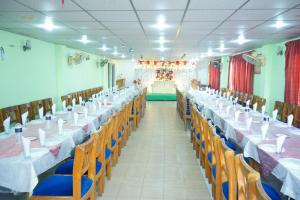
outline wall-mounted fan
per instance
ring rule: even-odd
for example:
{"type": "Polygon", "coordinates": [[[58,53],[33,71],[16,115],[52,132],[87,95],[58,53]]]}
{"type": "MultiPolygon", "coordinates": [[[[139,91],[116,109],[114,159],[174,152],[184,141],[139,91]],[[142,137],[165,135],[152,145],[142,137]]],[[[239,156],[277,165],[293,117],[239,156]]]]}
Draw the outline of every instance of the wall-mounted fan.
{"type": "Polygon", "coordinates": [[[243,54],[242,56],[244,60],[254,65],[254,73],[256,74],[260,74],[261,72],[261,68],[265,63],[265,56],[261,55],[263,54],[258,54],[258,53],[254,51],[250,54],[243,54]]]}
{"type": "Polygon", "coordinates": [[[96,62],[96,64],[97,68],[102,67],[103,67],[108,63],[108,59],[106,58],[102,58],[101,60],[96,62]]]}
{"type": "Polygon", "coordinates": [[[22,46],[24,52],[31,50],[31,44],[30,40],[26,40],[25,44],[22,46]]]}

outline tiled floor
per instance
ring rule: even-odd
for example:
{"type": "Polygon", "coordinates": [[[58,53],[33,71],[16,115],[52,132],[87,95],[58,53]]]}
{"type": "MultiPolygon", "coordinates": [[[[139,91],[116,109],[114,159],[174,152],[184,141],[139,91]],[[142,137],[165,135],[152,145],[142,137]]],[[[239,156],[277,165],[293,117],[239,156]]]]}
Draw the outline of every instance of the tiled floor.
{"type": "Polygon", "coordinates": [[[97,199],[114,200],[182,200],[186,199],[195,200],[210,200],[211,198],[204,179],[201,173],[200,168],[191,144],[189,141],[188,133],[184,132],[183,124],[176,112],[176,102],[148,102],[146,114],[137,130],[132,133],[126,147],[122,149],[122,154],[116,167],[113,168],[111,181],[106,181],[105,190],[103,196],[97,199]]]}

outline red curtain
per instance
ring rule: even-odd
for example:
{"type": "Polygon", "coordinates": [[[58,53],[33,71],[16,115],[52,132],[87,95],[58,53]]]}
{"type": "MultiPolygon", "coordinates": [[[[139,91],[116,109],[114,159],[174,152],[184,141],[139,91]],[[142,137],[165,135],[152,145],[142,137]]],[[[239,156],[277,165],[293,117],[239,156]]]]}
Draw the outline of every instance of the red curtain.
{"type": "Polygon", "coordinates": [[[285,65],[285,102],[293,104],[298,105],[300,104],[300,40],[294,40],[296,41],[291,41],[286,43],[286,50],[285,54],[286,58],[285,65]]]}
{"type": "Polygon", "coordinates": [[[243,59],[242,54],[237,55],[233,56],[230,59],[229,71],[228,72],[228,87],[233,90],[250,94],[254,93],[253,92],[253,85],[254,69],[254,65],[251,64],[243,59]]]}
{"type": "Polygon", "coordinates": [[[217,67],[213,66],[210,62],[209,69],[209,83],[210,87],[214,89],[219,90],[220,82],[220,71],[219,67],[217,67]]]}

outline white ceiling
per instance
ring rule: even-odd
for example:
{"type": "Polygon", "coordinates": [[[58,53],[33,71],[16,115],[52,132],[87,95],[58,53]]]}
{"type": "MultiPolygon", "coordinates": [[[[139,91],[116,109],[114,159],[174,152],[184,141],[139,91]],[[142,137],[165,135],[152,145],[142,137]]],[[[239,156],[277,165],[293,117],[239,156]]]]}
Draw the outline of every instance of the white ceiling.
{"type": "Polygon", "coordinates": [[[25,35],[51,42],[62,44],[93,53],[114,57],[112,54],[114,45],[121,54],[124,53],[129,58],[133,57],[158,58],[163,57],[176,58],[186,53],[190,58],[204,54],[211,48],[215,55],[228,54],[255,48],[267,43],[282,41],[292,37],[300,36],[300,0],[163,0],[65,0],[63,6],[60,0],[0,0],[0,29],[25,35]],[[37,24],[42,24],[46,17],[52,17],[55,24],[61,28],[50,32],[37,28],[37,24]],[[169,28],[163,31],[156,30],[155,26],[158,15],[164,15],[169,28]],[[245,37],[251,41],[242,45],[233,43],[240,33],[244,33],[245,37]],[[159,49],[159,36],[164,34],[166,51],[161,53],[159,49]],[[83,44],[78,41],[84,33],[94,42],[87,44],[83,44]],[[279,30],[273,26],[279,19],[284,21],[287,25],[279,30]],[[220,41],[224,42],[226,49],[223,53],[219,52],[220,41]],[[110,49],[106,53],[98,49],[104,44],[110,49]],[[129,52],[129,47],[135,49],[132,56],[129,52]]]}

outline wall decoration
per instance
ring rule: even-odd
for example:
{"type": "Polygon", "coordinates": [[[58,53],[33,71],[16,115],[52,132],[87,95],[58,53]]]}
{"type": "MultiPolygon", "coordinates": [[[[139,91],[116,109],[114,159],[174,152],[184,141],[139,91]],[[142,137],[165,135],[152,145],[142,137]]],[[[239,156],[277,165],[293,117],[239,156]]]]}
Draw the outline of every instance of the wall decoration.
{"type": "Polygon", "coordinates": [[[173,70],[161,68],[162,69],[156,69],[156,80],[165,81],[171,80],[175,77],[174,76],[173,70]]]}
{"type": "Polygon", "coordinates": [[[158,68],[156,69],[165,68],[174,68],[178,69],[183,68],[194,66],[196,64],[193,62],[189,62],[186,60],[173,60],[175,61],[167,60],[169,61],[161,60],[144,60],[140,59],[137,64],[137,68],[158,68]]]}
{"type": "Polygon", "coordinates": [[[90,60],[90,56],[89,54],[81,53],[76,53],[73,55],[69,55],[67,59],[68,65],[77,65],[82,63],[82,61],[86,61],[90,60]]]}

